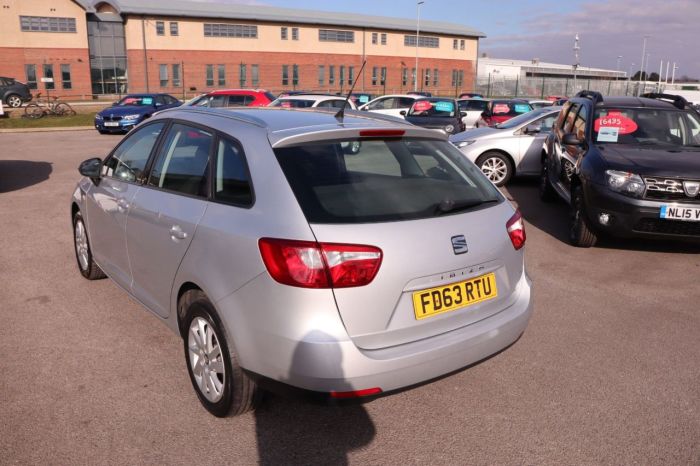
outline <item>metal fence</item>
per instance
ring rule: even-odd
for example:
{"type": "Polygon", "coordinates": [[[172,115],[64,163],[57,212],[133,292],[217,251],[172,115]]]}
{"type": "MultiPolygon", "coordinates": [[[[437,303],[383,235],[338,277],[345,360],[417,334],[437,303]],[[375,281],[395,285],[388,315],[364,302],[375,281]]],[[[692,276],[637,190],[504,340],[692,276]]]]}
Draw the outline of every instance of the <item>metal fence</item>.
{"type": "Polygon", "coordinates": [[[581,78],[577,79],[569,78],[534,77],[507,79],[494,79],[490,76],[485,78],[479,78],[474,91],[488,97],[512,97],[545,98],[549,96],[560,96],[564,97],[571,96],[582,90],[597,91],[604,95],[611,95],[628,96],[637,95],[639,89],[640,93],[662,91],[664,87],[663,83],[633,81],[629,80],[605,80],[581,78]]]}

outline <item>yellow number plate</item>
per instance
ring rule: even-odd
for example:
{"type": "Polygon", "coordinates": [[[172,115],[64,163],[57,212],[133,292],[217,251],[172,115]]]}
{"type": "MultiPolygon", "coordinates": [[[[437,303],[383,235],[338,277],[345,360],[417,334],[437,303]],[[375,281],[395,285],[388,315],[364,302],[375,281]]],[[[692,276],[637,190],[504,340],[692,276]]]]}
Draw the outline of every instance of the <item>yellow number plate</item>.
{"type": "Polygon", "coordinates": [[[494,298],[498,295],[495,276],[494,272],[469,280],[448,285],[424,290],[413,293],[413,297],[414,311],[416,319],[422,319],[494,298]]]}

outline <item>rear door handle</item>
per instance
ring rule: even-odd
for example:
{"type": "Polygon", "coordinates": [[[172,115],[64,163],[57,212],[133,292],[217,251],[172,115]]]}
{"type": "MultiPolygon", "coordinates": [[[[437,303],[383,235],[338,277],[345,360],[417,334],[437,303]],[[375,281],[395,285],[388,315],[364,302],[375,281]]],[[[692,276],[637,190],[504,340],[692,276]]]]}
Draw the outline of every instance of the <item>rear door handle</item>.
{"type": "Polygon", "coordinates": [[[173,225],[170,229],[169,231],[171,239],[176,240],[183,240],[187,238],[187,233],[183,231],[181,227],[178,225],[173,225]]]}

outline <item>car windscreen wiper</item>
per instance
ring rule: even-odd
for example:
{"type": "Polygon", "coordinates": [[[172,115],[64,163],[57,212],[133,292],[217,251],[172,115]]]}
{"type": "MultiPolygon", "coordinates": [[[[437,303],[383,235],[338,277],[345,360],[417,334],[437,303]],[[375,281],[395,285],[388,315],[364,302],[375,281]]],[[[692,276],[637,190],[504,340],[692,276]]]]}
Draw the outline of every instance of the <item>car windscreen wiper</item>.
{"type": "Polygon", "coordinates": [[[474,200],[464,201],[455,201],[450,199],[446,199],[435,205],[434,213],[437,215],[441,215],[447,213],[451,213],[463,211],[488,203],[499,203],[499,199],[474,200]]]}

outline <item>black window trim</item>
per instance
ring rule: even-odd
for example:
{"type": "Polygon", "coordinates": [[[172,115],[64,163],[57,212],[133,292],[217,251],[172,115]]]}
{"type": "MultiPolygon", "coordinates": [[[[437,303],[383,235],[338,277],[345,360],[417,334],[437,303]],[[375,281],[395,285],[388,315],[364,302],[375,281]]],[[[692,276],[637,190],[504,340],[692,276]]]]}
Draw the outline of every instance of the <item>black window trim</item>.
{"type": "Polygon", "coordinates": [[[210,169],[211,174],[209,186],[210,186],[210,202],[218,204],[227,205],[249,210],[253,208],[256,202],[256,195],[253,182],[244,147],[240,140],[230,135],[221,132],[217,130],[213,130],[216,136],[213,145],[210,169]],[[239,147],[241,152],[245,172],[249,183],[251,194],[251,201],[248,205],[219,199],[216,197],[214,180],[216,175],[216,167],[218,163],[218,148],[220,140],[226,140],[233,143],[239,147]]]}

